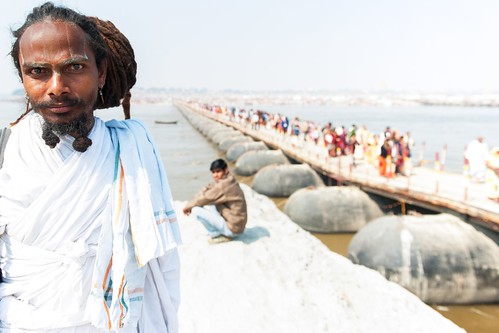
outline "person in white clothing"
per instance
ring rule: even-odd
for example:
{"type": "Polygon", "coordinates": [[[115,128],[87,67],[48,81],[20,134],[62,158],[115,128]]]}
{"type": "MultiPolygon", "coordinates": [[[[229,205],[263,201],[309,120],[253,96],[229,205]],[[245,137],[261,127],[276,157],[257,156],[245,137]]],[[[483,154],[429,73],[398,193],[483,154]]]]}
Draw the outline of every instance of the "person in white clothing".
{"type": "Polygon", "coordinates": [[[465,157],[469,164],[469,175],[473,181],[480,182],[484,182],[487,168],[486,164],[489,157],[489,150],[487,144],[484,142],[483,137],[479,136],[473,140],[469,143],[465,152],[465,157]]]}
{"type": "Polygon", "coordinates": [[[124,105],[125,118],[129,118],[130,90],[135,83],[136,67],[132,48],[126,38],[112,23],[80,14],[68,8],[46,3],[33,9],[22,26],[13,32],[14,40],[11,54],[26,93],[26,111],[10,126],[11,132],[5,148],[3,165],[0,171],[0,264],[2,281],[0,285],[0,332],[178,332],[177,312],[180,300],[178,247],[181,241],[170,191],[163,165],[150,135],[144,124],[136,120],[112,121],[105,122],[94,116],[94,109],[124,105]]]}

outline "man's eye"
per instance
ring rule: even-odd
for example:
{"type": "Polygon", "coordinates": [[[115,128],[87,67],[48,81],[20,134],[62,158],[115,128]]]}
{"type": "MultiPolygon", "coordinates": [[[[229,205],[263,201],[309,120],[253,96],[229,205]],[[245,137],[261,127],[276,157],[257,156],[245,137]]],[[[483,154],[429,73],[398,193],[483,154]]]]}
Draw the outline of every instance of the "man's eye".
{"type": "Polygon", "coordinates": [[[83,69],[83,65],[79,64],[71,64],[69,67],[70,70],[73,71],[78,71],[82,69],[83,69]]]}
{"type": "Polygon", "coordinates": [[[44,68],[34,68],[30,69],[29,73],[32,75],[40,75],[44,73],[45,72],[44,68]]]}

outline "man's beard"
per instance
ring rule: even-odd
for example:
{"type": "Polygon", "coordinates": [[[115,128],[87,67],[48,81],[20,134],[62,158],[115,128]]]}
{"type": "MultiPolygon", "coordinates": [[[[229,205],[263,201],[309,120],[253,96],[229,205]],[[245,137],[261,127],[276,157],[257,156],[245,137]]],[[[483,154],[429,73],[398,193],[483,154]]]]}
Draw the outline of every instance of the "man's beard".
{"type": "Polygon", "coordinates": [[[76,137],[72,145],[75,150],[80,152],[84,152],[91,146],[92,142],[90,138],[88,138],[89,129],[92,124],[92,119],[85,115],[81,115],[81,116],[67,123],[60,124],[44,121],[42,128],[42,138],[49,147],[54,148],[60,141],[59,135],[72,134],[76,134],[76,137]]]}
{"type": "MultiPolygon", "coordinates": [[[[66,123],[58,123],[50,122],[44,119],[42,126],[42,138],[50,148],[55,148],[60,141],[59,136],[68,134],[76,137],[73,143],[73,148],[77,151],[84,152],[91,146],[92,142],[87,136],[91,129],[93,120],[93,116],[91,115],[83,114],[78,117],[66,123]]],[[[40,114],[37,110],[50,107],[50,103],[40,103],[32,105],[34,111],[40,114]]],[[[81,100],[70,100],[68,104],[80,106],[85,103],[81,100]]]]}
{"type": "MultiPolygon", "coordinates": [[[[68,134],[74,136],[73,147],[76,151],[85,152],[92,144],[92,140],[88,139],[88,134],[92,128],[93,122],[93,115],[83,114],[78,117],[68,122],[60,124],[44,120],[42,127],[42,138],[45,142],[45,144],[51,148],[55,148],[60,141],[59,136],[68,134]]],[[[75,98],[61,97],[56,102],[72,106],[76,108],[85,108],[87,105],[83,99],[75,98]]],[[[34,111],[41,115],[40,109],[41,110],[50,108],[54,103],[48,102],[33,103],[32,101],[31,105],[34,111]]]]}

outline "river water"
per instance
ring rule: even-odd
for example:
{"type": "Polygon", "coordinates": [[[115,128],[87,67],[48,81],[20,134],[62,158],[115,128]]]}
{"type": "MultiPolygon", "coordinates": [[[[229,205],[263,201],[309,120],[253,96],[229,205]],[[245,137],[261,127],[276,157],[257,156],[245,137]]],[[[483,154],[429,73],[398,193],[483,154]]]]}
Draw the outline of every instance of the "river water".
{"type": "MultiPolygon", "coordinates": [[[[336,124],[365,124],[373,131],[382,130],[388,125],[401,130],[410,130],[417,142],[423,138],[436,142],[435,147],[447,143],[449,147],[449,159],[451,154],[450,138],[456,142],[455,172],[460,172],[459,161],[462,157],[462,151],[456,147],[464,147],[465,143],[478,134],[483,135],[490,144],[499,145],[497,135],[494,140],[493,123],[499,123],[499,110],[493,109],[436,108],[422,109],[418,107],[402,108],[357,107],[338,109],[329,115],[321,114],[332,108],[320,107],[290,107],[260,106],[259,109],[287,114],[319,122],[332,121],[336,124]],[[402,115],[410,115],[411,120],[401,121],[402,115]],[[354,118],[365,114],[369,114],[369,118],[354,118]],[[425,119],[439,122],[424,124],[425,119]],[[461,120],[452,119],[454,115],[461,120]],[[419,108],[421,115],[416,114],[419,108]],[[437,111],[442,113],[439,117],[437,111]],[[373,115],[377,112],[382,114],[373,115]],[[334,114],[336,120],[332,119],[334,114]]],[[[132,105],[132,117],[143,120],[150,128],[156,142],[165,147],[169,153],[162,155],[172,191],[175,200],[188,200],[205,184],[211,180],[209,165],[212,160],[223,156],[218,150],[190,125],[182,115],[171,105],[132,105]],[[179,121],[174,125],[155,124],[155,120],[179,121]]],[[[499,325],[499,305],[445,306],[447,305],[432,306],[442,314],[470,333],[497,333],[499,325]]],[[[353,234],[333,234],[329,235],[315,235],[333,251],[346,256],[348,244],[353,234]]],[[[4,126],[16,119],[23,107],[19,103],[0,101],[0,126],[4,126]]],[[[120,108],[113,109],[97,111],[97,115],[104,119],[123,119],[120,108]]],[[[285,199],[275,199],[276,206],[283,208],[285,199]]],[[[239,180],[251,185],[252,177],[244,177],[239,180]]]]}

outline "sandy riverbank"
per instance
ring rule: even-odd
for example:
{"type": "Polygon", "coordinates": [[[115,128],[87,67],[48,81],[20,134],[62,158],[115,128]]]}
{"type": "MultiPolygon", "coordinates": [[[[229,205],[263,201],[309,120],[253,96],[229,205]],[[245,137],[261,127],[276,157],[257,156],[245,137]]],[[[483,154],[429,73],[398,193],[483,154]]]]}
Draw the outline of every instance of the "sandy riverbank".
{"type": "Polygon", "coordinates": [[[320,332],[351,333],[355,332],[384,333],[415,332],[428,333],[465,332],[402,287],[388,281],[378,273],[362,266],[354,265],[347,259],[330,251],[318,240],[289,220],[267,197],[258,194],[242,184],[249,207],[249,219],[246,233],[236,241],[215,245],[208,245],[203,227],[191,217],[184,216],[181,212],[184,202],[176,201],[184,244],[181,249],[182,272],[181,283],[182,302],[179,314],[181,332],[320,332]]]}

